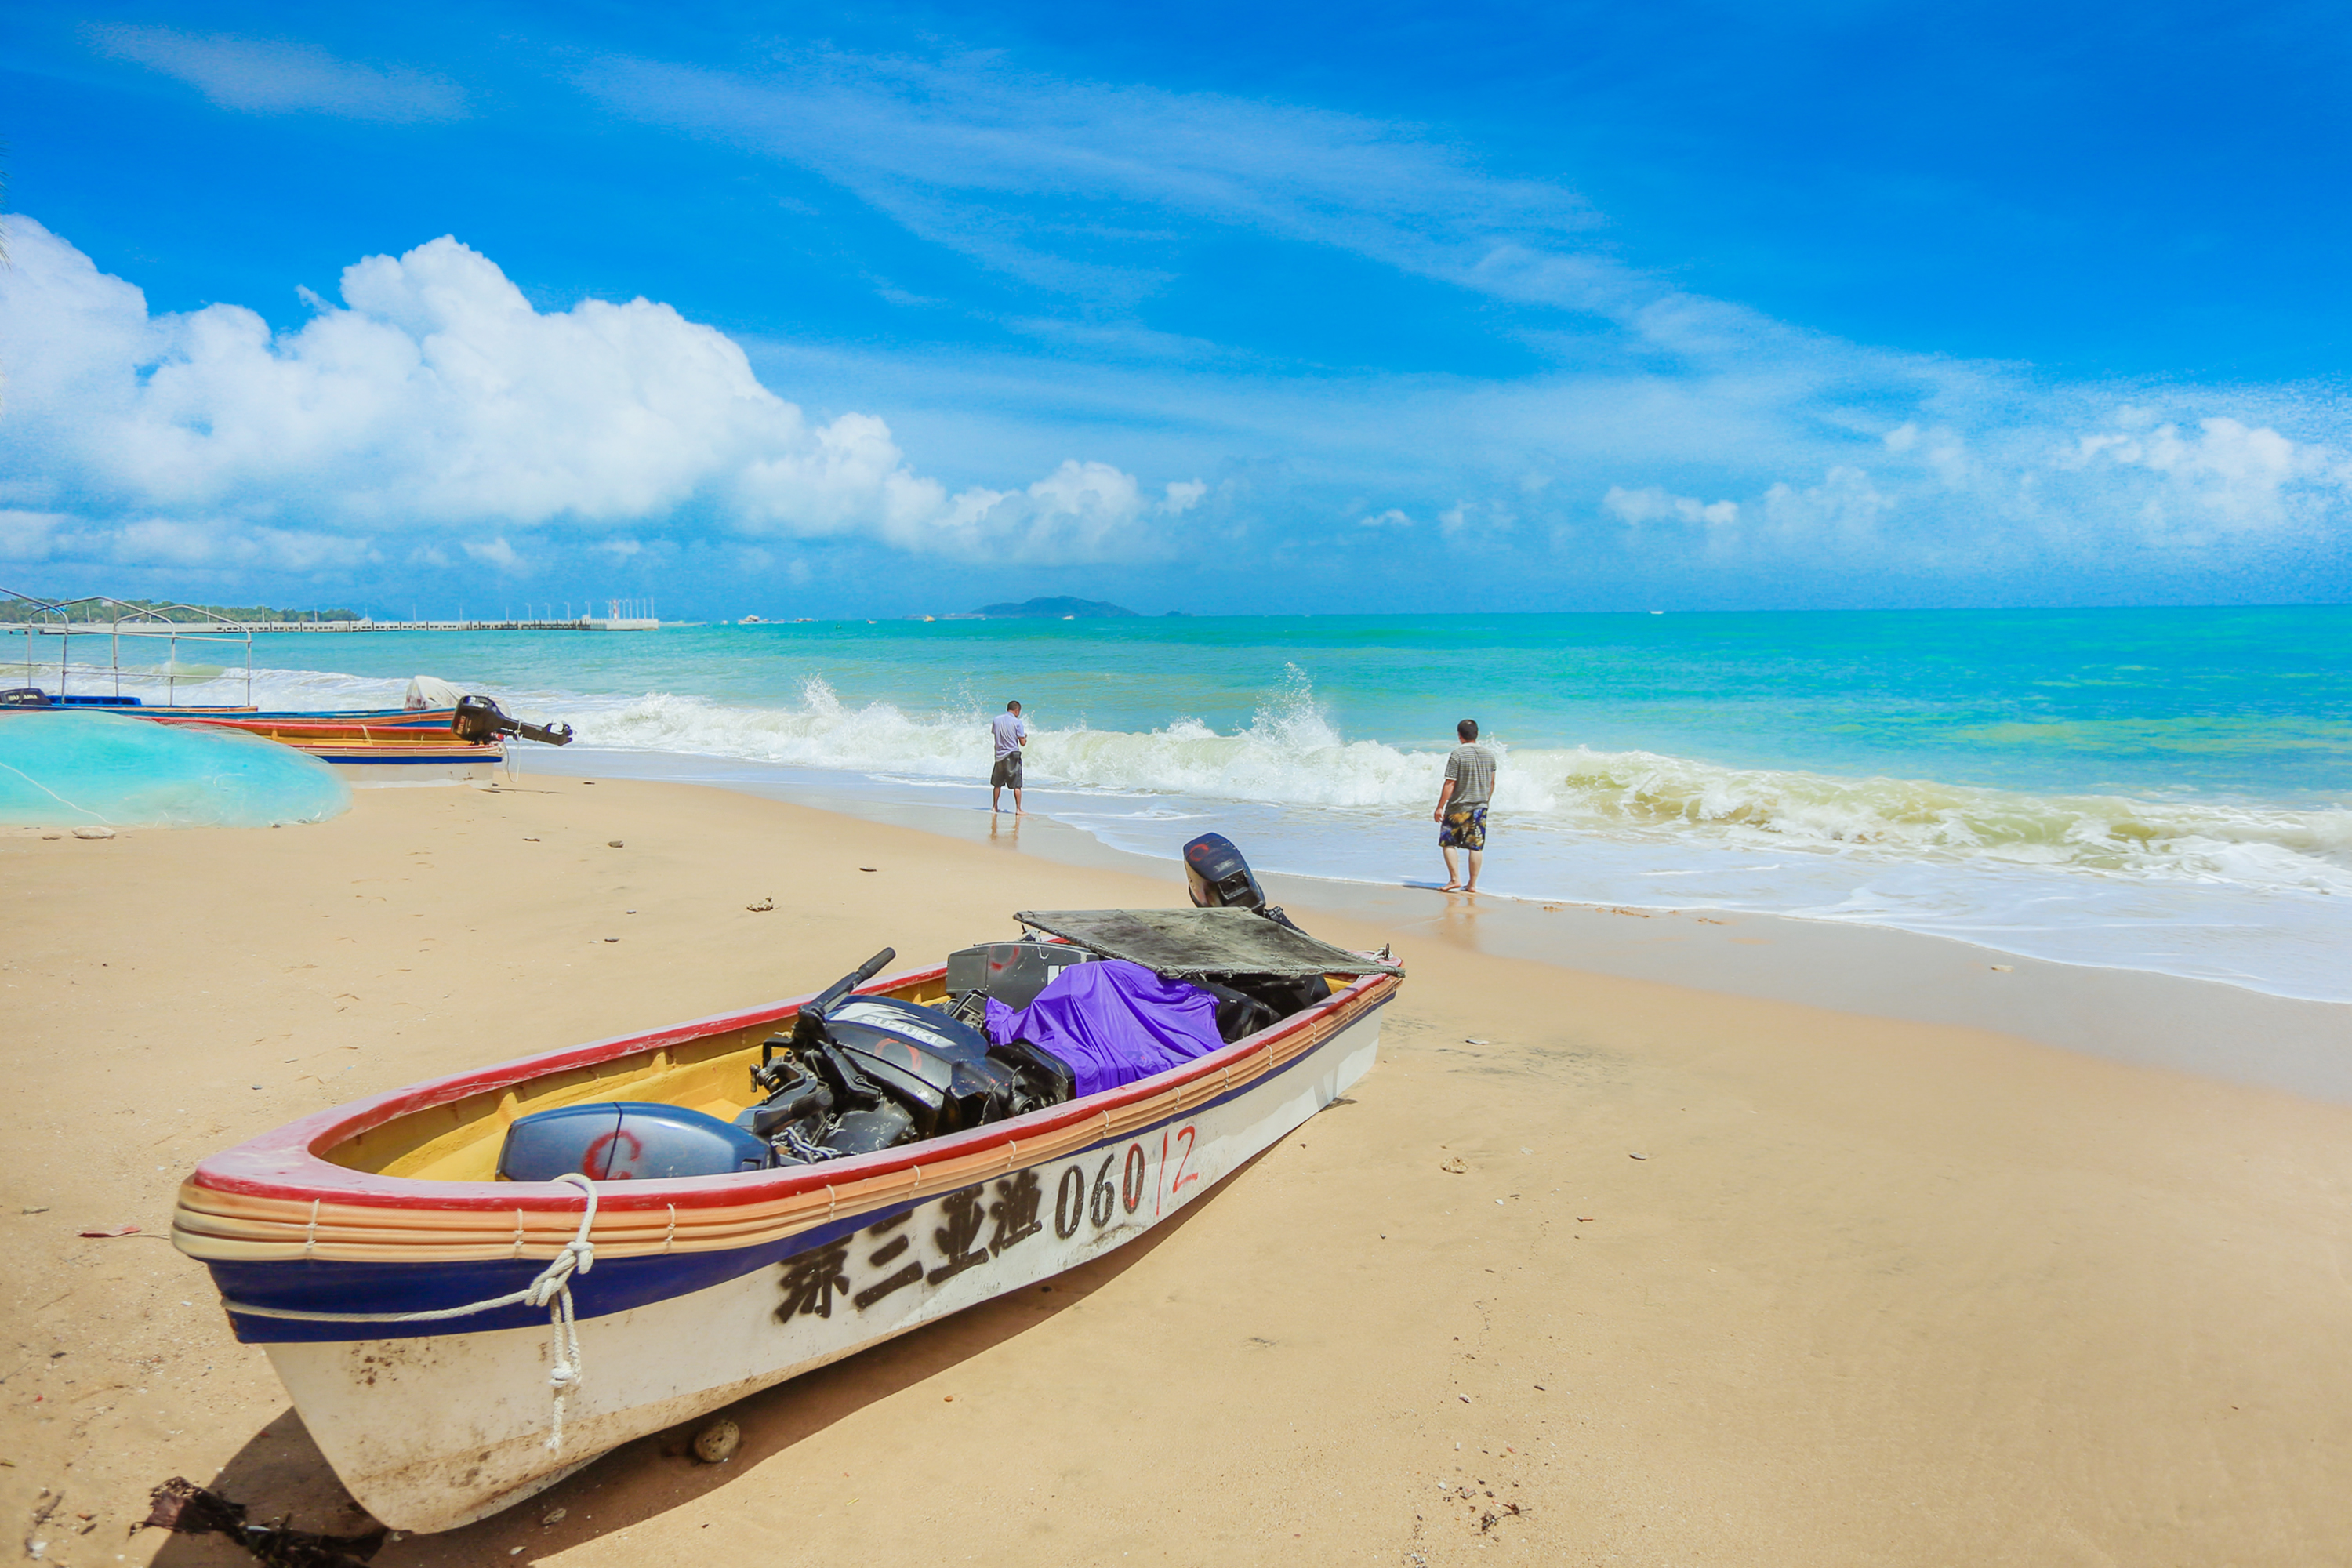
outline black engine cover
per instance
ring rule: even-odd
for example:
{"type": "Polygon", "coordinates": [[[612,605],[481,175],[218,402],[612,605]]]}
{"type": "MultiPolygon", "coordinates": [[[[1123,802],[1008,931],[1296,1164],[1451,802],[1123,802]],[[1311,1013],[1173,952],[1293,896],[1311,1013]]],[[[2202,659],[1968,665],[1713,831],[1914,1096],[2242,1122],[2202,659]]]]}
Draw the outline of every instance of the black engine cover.
{"type": "Polygon", "coordinates": [[[1013,1086],[1012,1074],[988,1058],[989,1042],[980,1031],[936,1009],[891,998],[860,996],[845,1001],[829,1011],[824,1020],[827,1035],[861,1071],[907,1110],[920,1138],[930,1138],[974,1127],[1000,1114],[1013,1086]]]}

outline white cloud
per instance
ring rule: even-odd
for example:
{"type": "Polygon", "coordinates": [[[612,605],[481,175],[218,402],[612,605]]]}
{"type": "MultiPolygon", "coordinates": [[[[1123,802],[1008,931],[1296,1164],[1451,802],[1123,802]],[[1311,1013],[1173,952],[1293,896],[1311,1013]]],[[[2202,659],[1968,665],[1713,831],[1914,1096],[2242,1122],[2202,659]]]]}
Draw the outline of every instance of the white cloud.
{"type": "Polygon", "coordinates": [[[519,574],[528,570],[524,561],[503,536],[488,541],[463,542],[461,547],[468,557],[509,574],[519,574]]]}
{"type": "Polygon", "coordinates": [[[1170,237],[1132,216],[1072,227],[1055,204],[1105,200],[1135,203],[1377,254],[1413,269],[1468,276],[1504,237],[1542,241],[1592,227],[1596,219],[1580,198],[1552,184],[1488,176],[1415,126],[1220,95],[1055,79],[1016,69],[998,57],[965,57],[943,62],[810,49],[783,53],[757,79],[642,60],[606,59],[583,72],[583,86],[625,112],[799,163],[843,184],[914,232],[999,269],[1055,289],[1100,300],[1133,300],[1169,276],[1150,257],[1170,237]]]}
{"type": "Polygon", "coordinates": [[[1879,521],[1892,509],[1893,502],[1874,486],[1867,472],[1857,468],[1841,465],[1829,469],[1821,484],[1801,489],[1784,482],[1774,485],[1767,491],[1758,510],[1783,546],[1827,542],[1843,551],[1861,551],[1872,547],[1879,521]]]}
{"type": "Polygon", "coordinates": [[[197,35],[159,26],[93,25],[84,34],[100,52],[149,68],[194,86],[220,107],[256,112],[316,111],[350,118],[393,122],[442,121],[464,118],[467,111],[463,90],[446,78],[403,68],[370,66],[345,61],[309,44],[247,38],[225,34],[197,35]]]}
{"type": "Polygon", "coordinates": [[[1374,529],[1394,528],[1402,530],[1412,527],[1412,519],[1402,510],[1391,508],[1376,514],[1367,515],[1358,520],[1360,526],[1374,529]]]}
{"type": "Polygon", "coordinates": [[[1613,485],[1602,498],[1601,506],[1631,528],[1657,521],[1674,521],[1721,528],[1737,522],[1740,512],[1737,502],[1727,500],[1705,503],[1696,498],[1676,496],[1655,485],[1632,491],[1613,485]]]}
{"type": "Polygon", "coordinates": [[[45,561],[49,555],[55,537],[70,524],[70,519],[61,514],[0,508],[0,560],[17,562],[45,561]]]}
{"type": "Polygon", "coordinates": [[[1438,514],[1440,531],[1446,538],[1451,539],[1468,534],[1501,535],[1512,532],[1517,521],[1517,512],[1496,502],[1463,500],[1438,514]]]}
{"type": "Polygon", "coordinates": [[[57,558],[125,566],[280,571],[297,573],[358,567],[375,558],[370,542],[335,535],[214,520],[199,521],[151,517],[131,521],[112,528],[77,527],[52,552],[57,558]]]}
{"type": "MultiPolygon", "coordinates": [[[[994,53],[922,59],[788,48],[755,71],[727,73],[640,60],[604,60],[582,74],[583,87],[623,112],[814,170],[927,240],[1074,301],[1056,342],[1129,362],[1090,381],[1087,391],[1157,437],[1174,414],[1327,487],[1302,515],[1377,479],[1402,513],[1435,512],[1440,537],[1481,517],[1444,500],[1519,487],[1530,540],[1568,528],[1589,547],[1566,494],[1601,491],[1621,547],[1658,525],[1705,529],[1713,558],[1744,563],[1779,542],[1834,537],[1863,555],[1784,563],[1844,585],[1867,574],[2019,573],[2034,592],[2051,580],[2032,563],[2065,558],[2080,588],[2160,554],[2171,577],[2254,562],[2307,587],[2315,563],[2340,575],[2346,509],[2352,507],[2351,405],[2317,389],[2117,386],[2058,381],[2028,368],[1855,344],[1684,289],[1602,248],[1597,215],[1561,184],[1507,177],[1423,127],[1210,93],[1046,77],[994,53]],[[1556,355],[1556,368],[1502,382],[1285,374],[1226,348],[1155,331],[1129,308],[1186,261],[1183,244],[1223,228],[1328,247],[1518,307],[1517,340],[1556,355]],[[1609,482],[1630,468],[1702,477],[1707,495],[1609,482]],[[2263,549],[2194,557],[2180,548],[2261,532],[2263,549]],[[2117,405],[2138,400],[2162,411],[2126,431],[2115,424],[2117,405]],[[2116,437],[2084,449],[2084,431],[2116,437]]],[[[1059,357],[1025,368],[1039,420],[1064,416],[1074,369],[1059,357]]],[[[982,369],[926,363],[940,380],[1003,398],[1016,377],[1000,359],[982,369]]],[[[935,405],[926,428],[1000,429],[1007,421],[935,405]]]]}
{"type": "Polygon", "coordinates": [[[1160,525],[1197,503],[1206,485],[1181,480],[1147,503],[1134,477],[1102,463],[1068,461],[1023,491],[969,489],[957,495],[912,469],[882,418],[856,412],[816,423],[760,384],[737,343],[661,303],[586,300],[568,311],[537,311],[491,260],[445,237],[399,257],[372,256],[344,270],[340,307],[323,304],[300,329],[280,334],[237,305],[150,318],[142,294],[28,218],[15,221],[13,269],[0,277],[0,351],[10,372],[11,419],[0,431],[0,483],[78,491],[86,523],[154,513],[205,518],[203,545],[141,522],[137,548],[172,560],[232,552],[223,537],[242,528],[257,551],[284,552],[295,532],[465,531],[467,552],[509,571],[521,567],[505,531],[548,529],[593,534],[689,515],[751,536],[867,537],[904,549],[1034,563],[1154,558],[1170,548],[1160,525]]]}
{"type": "Polygon", "coordinates": [[[2141,469],[2162,478],[2163,485],[2148,504],[2168,519],[2208,522],[2240,531],[2274,528],[2290,521],[2292,486],[2314,481],[2340,487],[2352,480],[2352,464],[2322,446],[2296,442],[2270,427],[2251,427],[2234,417],[2220,416],[2198,420],[2196,434],[2185,434],[2176,422],[2160,422],[2146,409],[2125,407],[2116,416],[2116,428],[2084,436],[2056,459],[2059,467],[2078,470],[2107,465],[2141,469]]]}

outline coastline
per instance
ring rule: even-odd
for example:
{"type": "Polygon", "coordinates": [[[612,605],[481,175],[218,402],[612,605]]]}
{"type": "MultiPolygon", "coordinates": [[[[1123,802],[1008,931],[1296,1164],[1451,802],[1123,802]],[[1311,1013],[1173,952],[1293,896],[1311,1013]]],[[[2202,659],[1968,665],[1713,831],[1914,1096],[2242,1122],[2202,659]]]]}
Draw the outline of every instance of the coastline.
{"type": "MultiPolygon", "coordinates": [[[[2284,996],[2252,987],[2141,969],[2060,962],[1899,927],[1704,909],[1674,910],[1490,894],[1454,900],[1418,887],[1261,872],[1274,901],[1329,911],[1387,930],[1429,933],[1474,951],[1568,969],[1899,1019],[1989,1029],[2105,1058],[2352,1105],[2352,1004],[2284,996]]],[[[1040,856],[1054,862],[1160,878],[1177,877],[1181,839],[1215,823],[1171,824],[1165,858],[1113,847],[1085,829],[1039,814],[1013,822],[964,806],[931,805],[777,778],[778,771],[717,758],[597,750],[562,755],[516,749],[520,773],[555,776],[566,762],[611,776],[715,787],[1040,856]]]]}
{"type": "MultiPolygon", "coordinates": [[[[1552,1560],[1886,1564],[2011,1560],[2314,1562],[2352,1533],[2336,1460],[2352,1434],[2352,1365],[2313,1351],[2335,1341],[2352,1109],[2084,1054],[1957,1022],[1924,1023],[1696,988],[1718,956],[1767,954],[1743,984],[1861,985],[1850,951],[1796,940],[1743,948],[1749,924],[1662,942],[1657,922],[1586,911],[1541,963],[1507,952],[1545,910],[1459,918],[1352,903],[1286,880],[1276,889],[1313,931],[1353,946],[1394,942],[1409,972],[1370,1076],[1165,1234],[1057,1279],[1055,1292],[996,1301],[740,1403],[737,1459],[698,1467],[676,1431],[622,1448],[527,1505],[457,1532],[387,1543],[381,1568],[501,1561],[623,1565],[794,1554],[874,1562],[1381,1561],[1472,1562],[1492,1549],[1552,1560]],[[1559,965],[1590,953],[1686,982],[1559,965]]],[[[0,868],[27,910],[5,973],[16,1089],[26,1112],[0,1215],[19,1353],[0,1412],[0,1499],[22,1519],[62,1489],[47,1562],[241,1563],[216,1540],[122,1533],[163,1479],[178,1473],[313,1531],[355,1528],[257,1350],[231,1343],[202,1271],[154,1236],[193,1161],[310,1110],[442,1072],[806,990],[889,942],[907,955],[1003,933],[1014,908],[1182,902],[1172,865],[1122,866],[1076,829],[946,836],[686,784],[586,780],[585,770],[499,788],[363,792],[349,816],[300,829],[138,832],[102,841],[0,838],[0,868]]],[[[2120,978],[2051,965],[2042,983],[2097,1011],[2120,978]]]]}
{"type": "MultiPolygon", "coordinates": [[[[1914,931],[2046,961],[2204,978],[2281,996],[2352,1004],[2352,813],[2341,791],[2352,735],[2342,724],[2341,609],[2197,612],[1539,616],[712,626],[636,639],[467,636],[435,647],[449,673],[521,712],[575,722],[580,747],[637,776],[765,773],[819,806],[889,793],[908,803],[970,800],[987,766],[983,721],[1013,690],[1032,700],[1034,801],[1114,846],[1160,854],[1171,820],[1213,820],[1268,869],[1386,886],[1424,859],[1418,828],[1444,756],[1422,742],[1453,729],[1450,691],[1473,689],[1506,757],[1489,891],[1651,910],[1682,907],[1914,931]]],[[[338,643],[333,670],[264,669],[256,700],[290,709],[367,707],[398,700],[422,650],[388,635],[338,643]]]]}

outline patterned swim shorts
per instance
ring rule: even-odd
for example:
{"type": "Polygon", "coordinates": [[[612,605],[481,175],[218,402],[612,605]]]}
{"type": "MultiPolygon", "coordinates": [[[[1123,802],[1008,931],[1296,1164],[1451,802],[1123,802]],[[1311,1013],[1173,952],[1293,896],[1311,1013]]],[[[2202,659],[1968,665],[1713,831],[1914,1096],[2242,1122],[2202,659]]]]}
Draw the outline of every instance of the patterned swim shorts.
{"type": "Polygon", "coordinates": [[[1481,804],[1465,807],[1447,809],[1437,840],[1441,847],[1461,848],[1473,851],[1484,851],[1486,835],[1486,805],[1481,804]]]}
{"type": "Polygon", "coordinates": [[[991,785],[998,789],[1010,788],[1018,791],[1023,790],[1023,757],[1018,752],[995,759],[991,776],[991,785]]]}

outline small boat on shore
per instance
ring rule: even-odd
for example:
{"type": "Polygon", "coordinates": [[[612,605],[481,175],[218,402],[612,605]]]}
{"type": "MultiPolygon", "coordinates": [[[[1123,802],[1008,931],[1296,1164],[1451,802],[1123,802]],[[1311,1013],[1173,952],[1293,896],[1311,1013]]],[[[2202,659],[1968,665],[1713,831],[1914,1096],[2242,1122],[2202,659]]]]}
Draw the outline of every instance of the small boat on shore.
{"type": "Polygon", "coordinates": [[[357,1500],[389,1527],[450,1530],[520,1500],[623,1442],[680,1423],[968,1306],[1048,1279],[1160,1226],[1340,1094],[1375,1064],[1379,1017],[1403,974],[1386,954],[1350,952],[1303,934],[1264,902],[1236,851],[1188,857],[1195,909],[1021,912],[1030,933],[881,977],[890,949],[818,994],[442,1078],[315,1114],[202,1163],[179,1192],[173,1242],[207,1265],[239,1341],[262,1344],[319,1447],[357,1500]]]}
{"type": "Polygon", "coordinates": [[[167,724],[195,724],[235,729],[284,744],[352,771],[352,783],[362,784],[488,778],[502,760],[507,738],[517,736],[561,747],[573,737],[569,724],[535,725],[510,718],[490,699],[467,694],[446,705],[375,710],[308,712],[129,708],[120,711],[167,724]]]}
{"type": "Polygon", "coordinates": [[[16,617],[0,623],[0,632],[25,638],[22,658],[0,660],[0,669],[22,662],[21,684],[0,684],[0,707],[11,710],[109,711],[169,725],[204,725],[239,730],[299,750],[347,771],[347,779],[357,784],[476,782],[490,779],[503,760],[505,742],[514,736],[560,747],[572,739],[569,724],[537,725],[509,717],[491,699],[464,693],[443,680],[420,676],[411,681],[404,708],[358,710],[265,710],[253,706],[252,627],[195,607],[133,605],[100,595],[57,605],[0,588],[0,608],[13,607],[16,617]],[[242,657],[246,700],[242,705],[182,704],[178,700],[183,684],[208,685],[233,672],[232,660],[242,657]],[[77,638],[86,649],[96,640],[107,645],[107,663],[78,662],[72,655],[77,638]],[[125,683],[163,683],[166,700],[160,704],[123,689],[125,683]],[[142,647],[163,652],[160,663],[137,662],[142,647]],[[182,653],[220,658],[222,663],[192,663],[182,653]],[[40,646],[40,638],[54,639],[55,658],[40,646]],[[127,639],[134,662],[122,661],[127,639]],[[75,620],[76,614],[110,618],[75,620]],[[73,690],[77,683],[103,689],[73,690]]]}

